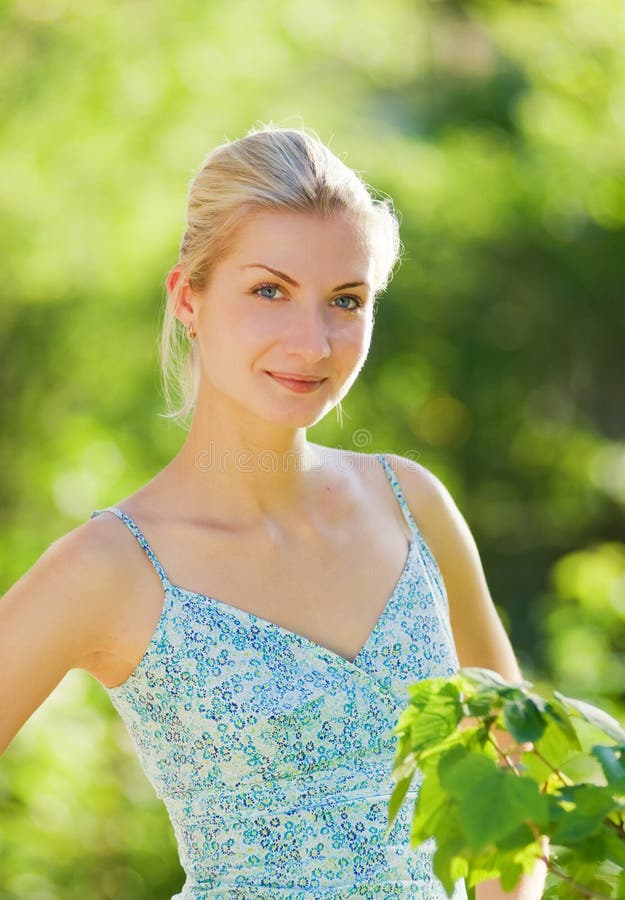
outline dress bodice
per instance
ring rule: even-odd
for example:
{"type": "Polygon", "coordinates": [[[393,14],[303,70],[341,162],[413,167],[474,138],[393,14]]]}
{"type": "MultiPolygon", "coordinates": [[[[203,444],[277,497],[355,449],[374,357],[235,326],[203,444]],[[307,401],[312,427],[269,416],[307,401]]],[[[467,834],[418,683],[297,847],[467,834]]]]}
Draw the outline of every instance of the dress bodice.
{"type": "MultiPolygon", "coordinates": [[[[391,776],[396,740],[391,732],[409,698],[407,686],[422,678],[451,675],[460,668],[451,630],[444,582],[437,564],[419,530],[387,458],[378,454],[413,535],[402,573],[364,646],[353,661],[285,628],[226,603],[173,585],[136,523],[117,507],[108,507],[136,536],[162,580],[164,598],[161,616],[140,663],[123,684],[106,690],[132,738],[140,761],[158,796],[164,801],[175,832],[186,881],[178,900],[253,900],[378,897],[442,900],[447,895],[432,871],[432,842],[410,849],[411,798],[416,797],[420,780],[418,774],[391,830],[386,836],[388,802],[394,786],[391,776]]],[[[458,881],[454,898],[467,898],[463,881],[458,881]]]]}

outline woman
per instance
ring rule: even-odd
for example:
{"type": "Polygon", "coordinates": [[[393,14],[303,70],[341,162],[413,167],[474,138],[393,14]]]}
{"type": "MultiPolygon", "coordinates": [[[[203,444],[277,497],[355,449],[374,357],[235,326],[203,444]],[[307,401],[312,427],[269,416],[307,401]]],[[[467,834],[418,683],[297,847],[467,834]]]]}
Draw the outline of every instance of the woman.
{"type": "MultiPolygon", "coordinates": [[[[171,816],[187,878],[180,898],[445,897],[432,869],[432,846],[409,849],[410,802],[405,804],[388,837],[385,832],[395,740],[390,733],[407,699],[407,685],[422,677],[453,674],[461,664],[486,666],[513,680],[522,677],[492,602],[470,531],[442,483],[422,466],[394,454],[353,454],[309,442],[306,431],[344,398],[365,363],[372,335],[375,297],[388,282],[399,248],[397,221],[388,202],[375,201],[360,178],[306,132],[266,128],[212,151],[190,188],[188,220],[178,263],[170,272],[162,344],[165,391],[174,417],[193,418],[181,451],[149,483],[56,541],[6,595],[0,607],[1,704],[0,751],[70,669],[80,667],[103,683],[132,736],[142,765],[171,816]]],[[[491,883],[478,886],[478,898],[505,896],[491,883]]],[[[462,881],[454,896],[466,897],[462,881]]]]}

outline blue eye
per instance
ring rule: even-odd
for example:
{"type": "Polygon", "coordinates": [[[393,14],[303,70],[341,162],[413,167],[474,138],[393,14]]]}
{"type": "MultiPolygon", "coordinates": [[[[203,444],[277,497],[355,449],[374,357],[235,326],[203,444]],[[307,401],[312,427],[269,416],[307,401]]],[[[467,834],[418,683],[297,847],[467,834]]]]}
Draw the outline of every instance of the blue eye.
{"type": "Polygon", "coordinates": [[[353,301],[356,305],[351,307],[345,306],[340,306],[338,307],[347,311],[355,311],[363,305],[359,298],[353,296],[344,295],[335,299],[339,300],[353,301]]]}
{"type": "MultiPolygon", "coordinates": [[[[252,293],[265,299],[270,300],[279,299],[278,295],[284,295],[282,290],[276,283],[262,283],[252,290],[252,293]]],[[[337,308],[351,313],[356,312],[364,305],[362,300],[358,297],[349,295],[341,295],[334,300],[351,302],[355,305],[350,306],[344,305],[342,301],[337,304],[337,308]]]]}
{"type": "Polygon", "coordinates": [[[274,299],[276,291],[280,290],[277,285],[269,283],[259,286],[254,292],[268,299],[274,299]],[[264,291],[269,293],[260,293],[264,291]]]}

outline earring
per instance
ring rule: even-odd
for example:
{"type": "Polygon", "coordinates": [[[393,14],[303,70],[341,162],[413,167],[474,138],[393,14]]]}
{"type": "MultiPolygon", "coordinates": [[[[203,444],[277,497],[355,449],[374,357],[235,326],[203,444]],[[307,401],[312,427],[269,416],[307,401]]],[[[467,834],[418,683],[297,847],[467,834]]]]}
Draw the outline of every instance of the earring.
{"type": "Polygon", "coordinates": [[[193,327],[194,326],[191,322],[188,326],[188,335],[190,340],[192,340],[196,337],[196,333],[193,327]]]}

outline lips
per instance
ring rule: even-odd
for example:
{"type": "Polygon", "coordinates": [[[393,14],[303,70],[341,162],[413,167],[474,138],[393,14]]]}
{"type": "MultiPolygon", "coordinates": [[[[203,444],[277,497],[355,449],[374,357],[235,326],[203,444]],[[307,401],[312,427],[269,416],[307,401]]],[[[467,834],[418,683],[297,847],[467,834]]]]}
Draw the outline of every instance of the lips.
{"type": "Polygon", "coordinates": [[[312,376],[304,375],[293,373],[277,373],[268,371],[267,374],[276,382],[286,388],[299,393],[311,392],[319,388],[321,384],[327,380],[325,377],[320,379],[312,376]]]}
{"type": "Polygon", "coordinates": [[[295,373],[273,372],[268,372],[272,376],[287,380],[309,382],[319,382],[326,379],[313,376],[303,375],[295,373]]]}

